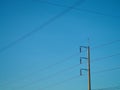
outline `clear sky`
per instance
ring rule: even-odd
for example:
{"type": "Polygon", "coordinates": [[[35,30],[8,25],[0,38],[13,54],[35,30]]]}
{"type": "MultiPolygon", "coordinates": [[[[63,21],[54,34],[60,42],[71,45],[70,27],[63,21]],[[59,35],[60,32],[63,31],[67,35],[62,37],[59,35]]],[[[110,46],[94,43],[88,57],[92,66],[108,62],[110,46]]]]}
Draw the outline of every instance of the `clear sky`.
{"type": "Polygon", "coordinates": [[[91,49],[90,53],[91,53],[91,75],[92,89],[107,87],[116,86],[120,85],[120,69],[112,69],[120,67],[120,22],[120,0],[80,0],[80,4],[73,9],[69,10],[68,13],[67,9],[79,0],[17,0],[0,0],[0,90],[87,90],[87,72],[83,70],[83,76],[79,76],[80,72],[80,68],[87,68],[87,63],[84,59],[83,64],[82,64],[73,68],[73,66],[80,64],[79,58],[86,53],[85,51],[82,55],[79,53],[79,46],[84,46],[90,45],[91,49]],[[67,81],[56,86],[56,83],[62,82],[62,81],[66,80],[67,81]],[[44,24],[53,18],[55,20],[46,24],[44,24]],[[112,54],[112,57],[102,59],[102,57],[111,56],[112,54]],[[68,81],[71,77],[77,77],[72,80],[68,81]],[[57,14],[58,18],[54,18],[57,14]],[[93,48],[98,45],[100,47],[93,48]],[[62,62],[58,64],[54,64],[58,62],[62,62]],[[61,73],[54,74],[59,71],[61,73]],[[105,73],[101,71],[106,70],[105,73]],[[31,32],[35,30],[37,32],[31,32]],[[96,60],[96,62],[92,62],[92,61],[96,60]],[[100,73],[94,73],[98,71],[100,73]],[[42,78],[46,78],[43,81],[42,78]],[[50,88],[44,88],[48,86],[50,88]],[[62,15],[61,13],[65,11],[62,15]],[[67,70],[65,69],[70,68],[67,70]],[[53,77],[47,77],[52,76],[53,77]]]}

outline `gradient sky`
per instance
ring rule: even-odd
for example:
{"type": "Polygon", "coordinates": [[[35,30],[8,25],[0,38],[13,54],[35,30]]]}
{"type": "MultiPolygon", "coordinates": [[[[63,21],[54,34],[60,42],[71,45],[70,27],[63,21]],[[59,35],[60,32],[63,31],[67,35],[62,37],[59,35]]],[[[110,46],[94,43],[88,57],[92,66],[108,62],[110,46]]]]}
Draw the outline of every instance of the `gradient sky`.
{"type": "MultiPolygon", "coordinates": [[[[55,83],[63,81],[72,77],[80,75],[80,68],[86,68],[86,61],[83,61],[83,64],[70,70],[61,73],[56,76],[52,74],[73,66],[79,63],[79,59],[81,55],[79,54],[79,46],[87,45],[89,44],[91,48],[91,57],[91,61],[95,59],[95,58],[99,58],[108,56],[120,53],[120,41],[108,45],[102,46],[102,45],[113,41],[120,40],[120,0],[82,0],[79,6],[75,7],[78,9],[73,9],[55,20],[47,25],[43,28],[39,29],[39,27],[49,20],[67,9],[68,8],[63,6],[71,6],[78,1],[76,0],[44,0],[45,2],[38,0],[0,0],[0,90],[87,90],[87,72],[85,71],[83,72],[83,76],[79,76],[79,77],[72,80],[56,86],[54,86],[55,83]],[[36,29],[40,30],[19,41],[13,45],[9,45],[13,42],[17,40],[23,36],[36,29]],[[60,64],[52,65],[55,63],[65,60],[70,56],[69,60],[60,64]],[[42,81],[41,78],[44,78],[51,75],[54,77],[42,81]],[[40,89],[48,86],[52,86],[50,88],[40,89]],[[54,66],[49,67],[48,69],[43,69],[50,65],[54,66]],[[93,49],[92,48],[101,45],[101,47],[93,49]],[[3,48],[8,46],[8,48],[4,49],[3,48]],[[89,37],[89,42],[87,41],[89,37]]],[[[120,67],[120,55],[116,55],[116,56],[99,61],[91,63],[91,75],[92,89],[107,87],[116,86],[120,85],[120,70],[114,70],[109,72],[93,73],[95,72],[99,72],[103,70],[120,67]]],[[[85,51],[82,55],[85,55],[85,51]]]]}

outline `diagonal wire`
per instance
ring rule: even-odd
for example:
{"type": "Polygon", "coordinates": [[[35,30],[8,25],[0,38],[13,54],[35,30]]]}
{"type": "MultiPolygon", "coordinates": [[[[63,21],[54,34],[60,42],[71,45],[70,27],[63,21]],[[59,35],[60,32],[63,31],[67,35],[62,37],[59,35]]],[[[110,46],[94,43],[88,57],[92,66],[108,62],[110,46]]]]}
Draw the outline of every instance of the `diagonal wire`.
{"type": "Polygon", "coordinates": [[[40,88],[40,90],[45,90],[49,88],[51,88],[62,84],[75,79],[79,78],[79,75],[75,75],[77,76],[74,76],[65,80],[63,80],[63,81],[52,84],[43,88],[40,88]]]}
{"type": "Polygon", "coordinates": [[[110,41],[110,42],[99,45],[93,47],[92,49],[94,49],[106,46],[119,42],[120,42],[120,39],[116,39],[118,40],[110,41]]]}
{"type": "MultiPolygon", "coordinates": [[[[40,90],[46,90],[47,88],[51,88],[62,84],[75,79],[81,77],[78,75],[67,79],[60,82],[55,83],[51,85],[47,86],[43,88],[40,88],[40,90]]],[[[116,70],[120,70],[120,67],[115,67],[117,68],[112,68],[103,70],[101,71],[93,72],[94,74],[101,73],[108,72],[116,70]]]]}
{"type": "MultiPolygon", "coordinates": [[[[79,77],[80,76],[76,76],[74,77],[73,77],[63,81],[64,82],[59,82],[54,84],[51,86],[49,86],[43,89],[42,90],[46,89],[46,88],[55,87],[53,86],[60,85],[61,84],[69,81],[79,77]]],[[[111,72],[109,71],[119,70],[120,69],[120,65],[119,67],[112,68],[99,71],[95,72],[93,72],[94,74],[98,73],[111,72]]]]}
{"type": "Polygon", "coordinates": [[[112,68],[99,71],[92,72],[98,74],[100,73],[107,72],[108,72],[116,70],[119,70],[120,69],[120,65],[119,67],[112,68]]]}
{"type": "Polygon", "coordinates": [[[51,23],[53,22],[67,13],[71,11],[74,7],[78,6],[84,2],[84,0],[78,0],[75,4],[69,7],[65,10],[55,16],[51,18],[47,21],[41,25],[37,28],[26,34],[17,39],[6,46],[0,49],[0,53],[12,47],[23,40],[27,38],[41,30],[51,23]]]}
{"type": "Polygon", "coordinates": [[[96,89],[91,89],[94,90],[120,90],[120,86],[116,86],[114,87],[109,87],[96,89]]]}
{"type": "Polygon", "coordinates": [[[117,56],[120,56],[120,53],[115,53],[117,54],[113,54],[108,56],[97,58],[94,59],[90,62],[92,63],[98,61],[104,60],[110,58],[117,56]]]}
{"type": "Polygon", "coordinates": [[[33,81],[25,85],[19,87],[19,89],[22,89],[26,87],[30,86],[39,82],[45,81],[46,80],[50,80],[48,79],[53,78],[59,75],[60,74],[65,72],[69,70],[73,70],[75,68],[79,66],[79,64],[77,64],[75,65],[70,67],[57,72],[51,75],[49,75],[43,78],[37,79],[37,81],[33,81]]]}
{"type": "MultiPolygon", "coordinates": [[[[62,59],[62,60],[59,61],[49,65],[44,68],[39,69],[39,71],[44,71],[56,66],[60,64],[62,64],[68,61],[72,58],[79,55],[79,52],[77,52],[67,57],[62,59]]],[[[28,78],[28,75],[26,75],[22,77],[23,78],[19,80],[26,80],[24,79],[28,78]]],[[[32,75],[37,72],[34,71],[29,73],[30,77],[29,75],[30,78],[31,76],[32,75]]],[[[15,78],[14,82],[18,82],[17,78],[16,80],[15,78]]],[[[84,41],[81,41],[82,44],[84,41]]],[[[6,82],[6,84],[8,83],[10,82],[6,82]]],[[[73,67],[74,67],[74,66],[73,65],[73,67]]]]}
{"type": "MultiPolygon", "coordinates": [[[[100,12],[86,9],[82,9],[78,8],[74,7],[76,8],[72,8],[75,10],[85,12],[92,13],[104,16],[107,16],[115,18],[120,18],[120,15],[115,15],[107,14],[100,12]]],[[[38,0],[39,2],[49,4],[54,6],[66,8],[70,7],[70,6],[56,3],[49,1],[38,0]]]]}
{"type": "MultiPolygon", "coordinates": [[[[79,55],[79,52],[76,53],[62,60],[47,66],[47,67],[44,68],[39,70],[40,71],[44,71],[51,68],[51,67],[55,67],[56,65],[61,64],[65,62],[70,60],[72,58],[79,55]]],[[[90,49],[94,49],[98,48],[109,45],[115,43],[120,42],[120,40],[116,40],[103,44],[99,45],[92,48],[90,49]]],[[[95,61],[101,60],[105,60],[103,59],[109,58],[115,56],[120,55],[120,53],[118,53],[116,54],[104,57],[93,59],[93,63],[95,61]]],[[[22,80],[23,80],[27,78],[29,76],[26,76],[21,79],[22,80]]],[[[33,74],[33,72],[32,72],[28,75],[33,74]]],[[[16,80],[15,80],[16,82],[18,81],[16,80]]],[[[32,82],[31,81],[31,83],[32,83],[32,82]]],[[[26,84],[26,86],[27,86],[27,85],[26,84]]]]}
{"type": "MultiPolygon", "coordinates": [[[[71,66],[71,67],[62,70],[57,72],[51,75],[48,75],[47,77],[39,79],[37,81],[32,81],[31,83],[27,84],[26,85],[22,86],[20,88],[24,88],[28,86],[32,85],[45,80],[49,80],[50,78],[54,78],[55,76],[58,76],[59,74],[63,73],[69,70],[71,70],[79,66],[79,64],[76,64],[77,65],[71,66]]],[[[110,55],[105,57],[97,58],[96,59],[93,59],[92,64],[94,61],[104,60],[116,56],[120,55],[120,53],[114,54],[113,55],[110,55]]],[[[115,68],[113,70],[118,68],[115,68]]],[[[104,71],[101,71],[101,72],[104,72],[104,71]]],[[[119,68],[118,69],[119,69],[119,68]]],[[[94,72],[93,73],[94,73],[94,72]]]]}

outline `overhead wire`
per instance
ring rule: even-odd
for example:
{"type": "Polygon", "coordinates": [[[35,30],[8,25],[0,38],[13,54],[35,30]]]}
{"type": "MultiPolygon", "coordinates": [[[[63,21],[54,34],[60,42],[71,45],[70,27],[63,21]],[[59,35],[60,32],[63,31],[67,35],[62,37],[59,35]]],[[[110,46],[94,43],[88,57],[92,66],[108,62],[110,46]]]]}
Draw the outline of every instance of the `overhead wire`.
{"type": "Polygon", "coordinates": [[[77,75],[72,77],[71,77],[60,82],[55,83],[51,85],[47,86],[43,88],[40,88],[40,90],[44,90],[48,88],[50,88],[60,85],[64,83],[75,79],[79,77],[79,75],[77,75]]]}
{"type": "MultiPolygon", "coordinates": [[[[26,34],[17,39],[6,46],[0,49],[0,53],[4,51],[13,46],[19,42],[25,39],[35,33],[39,31],[48,25],[52,22],[56,20],[58,18],[62,16],[68,12],[72,9],[74,9],[80,11],[84,11],[94,13],[101,15],[109,16],[116,17],[120,17],[120,16],[118,16],[108,15],[100,12],[88,10],[86,9],[84,9],[74,8],[78,5],[69,6],[58,4],[47,1],[43,1],[39,0],[41,2],[53,5],[63,7],[68,8],[68,9],[64,11],[50,19],[46,22],[41,25],[37,28],[26,34]]],[[[81,0],[83,1],[85,0],[81,0]]]]}
{"type": "MultiPolygon", "coordinates": [[[[78,8],[74,7],[76,8],[72,8],[75,10],[84,12],[98,14],[99,15],[112,17],[115,18],[120,18],[120,15],[115,15],[107,14],[97,11],[90,10],[86,9],[82,9],[78,8]]],[[[42,1],[44,0],[38,0],[39,2],[49,4],[54,6],[66,8],[70,7],[70,6],[56,3],[49,1],[44,1],[46,0],[42,1]]]]}
{"type": "MultiPolygon", "coordinates": [[[[79,52],[78,52],[74,54],[69,57],[62,60],[53,64],[49,66],[42,70],[48,69],[57,65],[63,63],[76,56],[79,55],[79,52]]],[[[116,43],[120,42],[120,39],[112,41],[111,41],[103,44],[92,47],[91,46],[91,50],[98,48],[99,48],[110,45],[116,43]]],[[[115,56],[113,55],[109,56],[106,57],[110,57],[115,56]]],[[[120,54],[118,53],[117,53],[118,55],[120,54]]],[[[103,58],[105,58],[104,56],[103,58]]],[[[116,56],[116,53],[115,55],[116,56]]]]}
{"type": "MultiPolygon", "coordinates": [[[[60,64],[64,63],[68,61],[72,58],[78,55],[78,53],[76,53],[72,55],[67,57],[68,58],[65,58],[55,63],[51,64],[44,68],[39,69],[39,71],[42,71],[40,72],[47,70],[60,64]]],[[[37,70],[37,72],[36,71],[30,72],[28,77],[28,75],[23,76],[22,79],[20,77],[20,80],[25,80],[27,78],[32,76],[30,75],[32,75],[38,72],[37,70]]],[[[14,82],[18,82],[18,79],[15,79],[14,82]]],[[[10,82],[5,82],[8,83],[10,82]]],[[[77,64],[76,63],[76,65],[77,65],[77,64]]],[[[73,65],[73,67],[74,67],[74,66],[73,65]]]]}
{"type": "MultiPolygon", "coordinates": [[[[23,40],[26,38],[39,31],[39,29],[41,29],[48,25],[50,23],[57,19],[58,17],[61,17],[63,14],[67,13],[68,11],[75,8],[72,7],[69,10],[67,10],[61,13],[61,14],[49,20],[50,20],[42,25],[40,27],[30,32],[31,32],[25,35],[8,45],[9,45],[1,49],[0,49],[0,52],[2,52],[5,51],[7,49],[18,43],[19,42],[23,40]]],[[[57,65],[61,63],[64,63],[60,61],[60,62],[58,62],[45,68],[45,69],[49,69],[51,66],[57,65]]],[[[118,40],[114,42],[108,43],[108,44],[105,44],[94,48],[97,48],[102,46],[105,46],[116,42],[119,42],[120,40],[118,40]]],[[[74,55],[66,59],[65,60],[69,60],[69,58],[73,57],[74,55]]],[[[43,69],[43,70],[45,70],[43,69]]],[[[76,54],[75,54],[76,55],[76,54]]],[[[63,60],[64,61],[64,60],[63,60]]],[[[58,84],[57,84],[58,85],[58,84]]]]}
{"type": "Polygon", "coordinates": [[[99,71],[91,72],[93,73],[97,73],[95,74],[106,72],[117,70],[119,70],[120,69],[120,65],[119,67],[112,68],[99,71]]]}
{"type": "Polygon", "coordinates": [[[119,42],[120,42],[120,39],[116,39],[118,40],[114,40],[103,44],[92,47],[92,49],[94,49],[106,46],[119,42]]]}
{"type": "MultiPolygon", "coordinates": [[[[68,9],[57,15],[49,20],[38,28],[32,31],[18,39],[12,43],[5,47],[0,50],[0,52],[3,51],[12,46],[18,42],[30,36],[34,33],[38,32],[40,28],[41,29],[44,28],[46,26],[50,23],[55,20],[59,17],[70,11],[71,9],[75,9],[73,8],[77,5],[76,4],[70,7],[69,5],[68,9]]],[[[47,69],[48,69],[52,66],[53,66],[63,63],[62,61],[59,62],[57,62],[51,65],[50,65],[47,67],[41,70],[41,71],[47,69]]],[[[71,56],[67,58],[64,60],[63,61],[65,61],[70,60],[68,59],[72,57],[75,55],[71,56]]],[[[107,43],[110,44],[115,42],[110,42],[112,43],[107,43]]],[[[120,41],[119,39],[118,41],[120,41]]],[[[77,2],[77,4],[78,4],[78,3],[77,2]]],[[[102,46],[103,46],[103,45],[102,44],[102,46]]],[[[99,47],[100,47],[100,46],[99,45],[99,47]]],[[[95,46],[95,48],[96,48],[96,47],[95,46]]]]}
{"type": "MultiPolygon", "coordinates": [[[[56,65],[64,63],[66,61],[67,61],[72,58],[78,55],[78,53],[75,54],[67,58],[62,60],[63,61],[57,62],[55,63],[50,65],[45,68],[39,70],[39,71],[43,71],[51,68],[51,67],[55,67],[56,65]]],[[[120,42],[120,40],[117,40],[113,41],[103,44],[96,46],[90,49],[92,49],[99,48],[104,46],[112,44],[118,42],[120,42]]],[[[119,55],[120,55],[120,53],[116,53],[118,54],[115,54],[103,57],[94,59],[93,60],[92,62],[106,59],[112,57],[119,55]]],[[[65,69],[62,70],[62,71],[54,73],[57,75],[57,73],[60,73],[67,70],[72,69],[70,66],[69,68],[65,69]]],[[[45,79],[41,79],[36,81],[31,82],[30,84],[32,84],[41,80],[46,80],[46,78],[44,78],[45,79]]],[[[77,64],[74,66],[72,67],[76,67],[79,65],[77,64]]],[[[29,86],[27,85],[23,85],[25,86],[21,86],[24,87],[29,86]]],[[[23,80],[27,77],[29,77],[27,76],[25,77],[23,77],[25,78],[21,80],[23,80]]],[[[48,76],[47,78],[50,77],[52,76],[48,76]]],[[[31,74],[32,74],[32,73],[31,72],[31,74]]],[[[16,81],[17,81],[17,80],[16,79],[16,81]]]]}
{"type": "MultiPolygon", "coordinates": [[[[63,73],[69,70],[71,70],[79,66],[79,64],[77,64],[73,66],[62,70],[55,73],[51,75],[48,75],[47,77],[39,79],[36,81],[34,81],[28,84],[21,87],[19,88],[23,88],[37,83],[45,80],[49,80],[51,78],[55,78],[53,77],[60,75],[58,74],[63,73]]],[[[110,55],[108,56],[95,59],[92,60],[94,61],[104,60],[115,56],[116,56],[120,55],[120,53],[116,53],[118,54],[110,55]]],[[[109,69],[102,71],[98,71],[101,72],[110,71],[118,69],[120,69],[120,67],[118,67],[116,68],[109,69]]],[[[92,72],[95,73],[99,73],[97,72],[92,72]]],[[[92,61],[92,63],[93,63],[93,62],[92,61]]]]}
{"type": "MultiPolygon", "coordinates": [[[[42,29],[54,21],[58,18],[59,18],[70,11],[75,7],[79,5],[85,1],[83,0],[78,0],[75,4],[63,11],[52,18],[51,18],[46,22],[41,25],[39,26],[41,27],[39,27],[24,35],[14,41],[6,46],[0,49],[0,53],[4,51],[13,46],[19,42],[25,39],[35,33],[42,29]]],[[[49,65],[43,69],[39,69],[42,71],[45,71],[43,70],[48,69],[52,67],[53,66],[57,65],[64,62],[61,62],[66,60],[67,62],[68,59],[73,57],[75,55],[72,55],[66,58],[61,61],[59,61],[53,64],[49,65]]],[[[26,77],[25,76],[25,78],[26,78],[26,77]]]]}
{"type": "Polygon", "coordinates": [[[84,2],[84,0],[78,0],[75,4],[71,6],[64,10],[60,13],[51,18],[47,21],[41,25],[37,28],[31,31],[17,39],[6,46],[0,49],[0,53],[4,51],[13,46],[19,42],[27,38],[41,30],[51,23],[53,22],[64,15],[70,11],[75,7],[78,6],[84,2]]]}
{"type": "MultiPolygon", "coordinates": [[[[106,57],[96,58],[96,59],[93,59],[93,61],[92,61],[93,62],[93,61],[99,61],[99,60],[103,60],[108,58],[110,58],[115,56],[120,55],[120,53],[114,54],[113,55],[105,56],[106,57]]],[[[92,49],[99,48],[103,46],[109,45],[120,41],[120,40],[111,41],[113,41],[93,47],[92,49]]],[[[60,72],[57,72],[55,73],[56,75],[64,71],[69,70],[69,69],[72,69],[72,67],[69,68],[64,70],[64,69],[61,71],[60,72]]],[[[101,72],[105,72],[105,71],[113,71],[113,70],[120,69],[120,68],[113,68],[113,69],[109,69],[104,71],[101,71],[101,72]]],[[[49,77],[53,77],[53,76],[49,76],[47,78],[41,79],[41,80],[46,80],[49,79],[49,77]]],[[[36,81],[30,83],[30,85],[37,82],[36,81]]],[[[21,88],[24,88],[24,87],[29,86],[29,84],[28,85],[23,86],[21,88]]],[[[57,64],[61,64],[61,63],[56,63],[55,65],[57,65],[57,64]]],[[[79,65],[76,64],[75,66],[72,66],[75,67],[79,65]]],[[[65,60],[69,60],[70,58],[65,60]]],[[[99,72],[95,72],[95,73],[99,73],[99,72]]],[[[50,68],[51,66],[47,67],[50,68]]],[[[63,63],[63,62],[62,62],[63,63]]],[[[40,80],[39,80],[40,81],[40,80]]]]}
{"type": "Polygon", "coordinates": [[[70,70],[72,70],[80,65],[78,64],[76,64],[68,68],[62,70],[54,73],[54,74],[49,75],[43,78],[37,79],[36,81],[32,81],[29,83],[19,87],[20,90],[22,87],[22,89],[29,86],[37,83],[40,82],[47,80],[48,80],[57,76],[60,75],[60,74],[70,70]]]}
{"type": "Polygon", "coordinates": [[[108,87],[104,88],[92,89],[93,90],[120,90],[120,86],[115,86],[113,87],[108,87]]]}
{"type": "MultiPolygon", "coordinates": [[[[60,85],[64,83],[75,79],[81,76],[78,75],[67,79],[60,82],[55,83],[51,85],[47,86],[43,88],[40,88],[40,90],[45,90],[45,89],[54,87],[58,85],[60,85]]],[[[120,65],[119,67],[107,69],[99,71],[93,72],[94,74],[101,73],[108,72],[116,70],[120,70],[120,65]]]]}
{"type": "Polygon", "coordinates": [[[91,63],[98,61],[100,61],[110,58],[117,56],[120,56],[120,53],[115,53],[117,54],[114,54],[107,56],[102,57],[93,59],[92,61],[91,59],[91,63]]]}

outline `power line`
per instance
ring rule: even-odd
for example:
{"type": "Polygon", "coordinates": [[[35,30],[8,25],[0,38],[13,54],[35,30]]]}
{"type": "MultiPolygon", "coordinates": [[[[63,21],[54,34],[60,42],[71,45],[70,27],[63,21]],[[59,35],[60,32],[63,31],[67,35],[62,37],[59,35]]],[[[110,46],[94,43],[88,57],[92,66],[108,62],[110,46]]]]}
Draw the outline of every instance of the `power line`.
{"type": "MultiPolygon", "coordinates": [[[[120,67],[116,67],[118,68],[114,68],[102,71],[99,71],[99,73],[102,72],[112,71],[118,69],[120,69],[120,67]]],[[[112,55],[105,57],[100,58],[103,59],[104,59],[112,57],[118,55],[120,55],[120,53],[112,55]]],[[[103,44],[103,46],[108,45],[108,44],[103,44]]],[[[56,85],[60,84],[58,83],[54,84],[56,85]]],[[[50,86],[46,87],[46,88],[50,88],[48,87],[50,86]]],[[[33,81],[32,84],[34,83],[33,81]]],[[[108,43],[110,44],[112,43],[108,43]]],[[[100,60],[100,59],[99,58],[99,60],[100,60]]],[[[96,71],[96,73],[97,73],[97,72],[96,71]]],[[[49,77],[48,78],[49,80],[49,77]]],[[[66,81],[66,80],[65,79],[65,81],[66,81]]]]}
{"type": "MultiPolygon", "coordinates": [[[[107,69],[97,72],[99,71],[95,72],[93,73],[99,73],[103,72],[101,73],[106,72],[116,70],[120,69],[120,67],[116,67],[116,68],[107,69]]],[[[59,84],[62,84],[60,83],[56,83],[55,86],[59,84]]],[[[110,55],[112,56],[108,56],[111,57],[116,56],[114,55],[110,55]]],[[[46,87],[49,88],[53,86],[48,87],[50,86],[46,87]]],[[[119,55],[118,53],[117,55],[119,55]]],[[[106,57],[105,56],[105,58],[106,58],[106,57]]],[[[102,57],[102,59],[103,59],[103,58],[102,57]]],[[[43,88],[43,90],[44,90],[44,89],[43,88]]]]}
{"type": "Polygon", "coordinates": [[[74,7],[78,6],[83,3],[84,0],[78,0],[75,4],[69,7],[65,10],[55,16],[51,18],[47,21],[41,25],[37,28],[26,34],[17,39],[6,46],[0,49],[0,52],[2,52],[13,46],[19,42],[27,38],[36,33],[47,26],[48,25],[53,22],[67,13],[71,11],[74,7]]]}
{"type": "MultiPolygon", "coordinates": [[[[45,26],[57,19],[57,17],[59,17],[63,15],[64,13],[65,15],[65,11],[67,12],[68,11],[72,9],[74,9],[74,7],[70,7],[72,8],[69,8],[69,10],[66,10],[63,12],[57,16],[51,19],[47,22],[42,25],[38,28],[34,30],[20,38],[15,41],[7,46],[1,49],[0,52],[5,50],[9,48],[17,43],[22,40],[30,36],[34,33],[38,32],[40,28],[41,29],[45,27],[45,26]]],[[[61,61],[54,64],[50,65],[47,67],[41,70],[44,71],[46,69],[52,68],[50,67],[53,66],[63,63],[65,61],[66,61],[70,58],[74,56],[74,55],[70,57],[65,59],[64,61],[63,59],[63,62],[61,61]]]]}
{"type": "Polygon", "coordinates": [[[104,60],[110,58],[117,56],[119,56],[120,54],[120,53],[115,53],[117,54],[114,54],[107,56],[94,59],[91,61],[92,63],[98,61],[104,60]]]}
{"type": "Polygon", "coordinates": [[[67,79],[60,82],[55,83],[51,85],[47,86],[43,88],[40,88],[40,90],[45,90],[45,89],[54,87],[64,83],[75,79],[79,77],[79,75],[75,76],[72,77],[67,79]]]}
{"type": "MultiPolygon", "coordinates": [[[[75,79],[79,77],[78,75],[73,77],[72,77],[62,81],[57,83],[55,83],[51,85],[44,87],[45,88],[41,88],[39,89],[44,90],[48,88],[51,88],[64,83],[75,79]]],[[[116,68],[107,69],[100,71],[99,72],[100,73],[107,72],[115,70],[119,70],[120,68],[120,67],[116,67],[116,68]]],[[[97,72],[94,72],[94,74],[98,73],[98,70],[97,72]]]]}
{"type": "MultiPolygon", "coordinates": [[[[13,46],[19,42],[25,39],[35,33],[39,31],[48,25],[53,22],[58,18],[69,12],[72,8],[73,9],[80,11],[84,11],[94,13],[101,15],[103,15],[107,16],[105,15],[115,17],[120,17],[120,16],[116,16],[104,14],[100,12],[94,11],[84,9],[74,8],[78,5],[76,4],[72,6],[68,6],[54,3],[47,1],[41,1],[41,2],[53,5],[63,7],[68,8],[68,9],[64,11],[50,19],[46,22],[41,25],[37,28],[26,34],[17,39],[6,46],[0,49],[0,52],[2,52],[13,46]]],[[[80,1],[82,0],[79,1],[83,2],[85,0],[80,1]]]]}
{"type": "Polygon", "coordinates": [[[116,43],[120,42],[120,39],[116,39],[118,40],[115,40],[105,43],[91,47],[91,50],[95,50],[94,49],[103,47],[116,43]]]}
{"type": "Polygon", "coordinates": [[[97,74],[98,73],[108,72],[110,71],[119,70],[120,69],[120,65],[119,67],[111,68],[112,69],[107,69],[99,71],[94,72],[92,72],[97,74]]]}
{"type": "Polygon", "coordinates": [[[96,89],[91,89],[94,90],[120,90],[120,86],[116,86],[114,87],[109,87],[96,89]]]}
{"type": "MultiPolygon", "coordinates": [[[[76,77],[73,77],[63,81],[63,82],[56,83],[53,85],[49,87],[46,87],[49,88],[53,86],[59,85],[63,83],[67,82],[76,78],[78,78],[78,76],[74,76],[76,77]]],[[[117,68],[113,68],[100,71],[99,72],[100,73],[107,72],[120,69],[120,67],[115,67],[117,68]]],[[[98,73],[98,72],[94,72],[94,73],[98,73]]],[[[46,89],[47,88],[45,88],[45,89],[46,89]]]]}
{"type": "MultiPolygon", "coordinates": [[[[118,16],[116,15],[106,14],[101,12],[89,10],[88,9],[84,9],[76,8],[77,7],[73,8],[74,10],[86,12],[91,13],[98,14],[99,15],[112,17],[116,18],[120,18],[119,14],[118,16]]],[[[56,3],[49,1],[37,0],[39,1],[39,2],[48,4],[59,7],[67,8],[71,7],[70,6],[56,3]]]]}
{"type": "Polygon", "coordinates": [[[57,72],[51,75],[49,75],[46,77],[39,79],[36,80],[38,81],[33,81],[28,84],[21,86],[20,85],[19,89],[23,88],[22,89],[29,86],[37,83],[42,81],[49,80],[49,79],[54,77],[69,70],[71,70],[79,66],[79,64],[77,64],[75,65],[70,67],[57,72]]]}
{"type": "Polygon", "coordinates": [[[94,49],[106,46],[119,42],[120,42],[120,39],[119,39],[106,43],[99,45],[93,47],[92,49],[94,49]]]}
{"type": "MultiPolygon", "coordinates": [[[[55,73],[44,78],[42,78],[36,81],[34,81],[26,85],[20,87],[18,88],[23,88],[34,84],[39,82],[40,81],[48,80],[49,79],[58,75],[59,74],[69,70],[74,69],[74,68],[79,66],[79,64],[77,64],[73,66],[62,70],[55,73]]],[[[107,69],[102,71],[94,72],[92,73],[99,73],[103,72],[112,71],[118,69],[120,69],[120,67],[116,67],[118,68],[107,69]]],[[[97,60],[97,61],[101,59],[105,59],[118,55],[120,55],[120,54],[115,54],[113,55],[112,55],[104,57],[98,58],[100,59],[94,59],[95,62],[97,60]]]]}
{"type": "MultiPolygon", "coordinates": [[[[59,61],[49,65],[46,67],[38,70],[40,71],[44,71],[56,66],[60,64],[64,63],[68,61],[72,58],[76,56],[78,56],[79,53],[78,52],[73,54],[72,55],[65,58],[59,61]]],[[[24,79],[28,78],[28,75],[24,76],[23,77],[21,80],[26,80],[24,79]]],[[[35,73],[36,72],[30,72],[29,75],[31,75],[35,73]]],[[[17,82],[19,80],[14,80],[14,82],[17,82]]],[[[85,41],[80,42],[83,43],[85,41]]],[[[7,83],[9,83],[8,81],[7,83]]],[[[77,65],[77,64],[76,63],[76,65],[77,65]]],[[[73,65],[73,67],[74,67],[74,66],[73,65]]]]}
{"type": "MultiPolygon", "coordinates": [[[[44,71],[56,66],[57,65],[64,63],[67,61],[68,61],[72,58],[78,55],[77,53],[74,54],[66,58],[62,59],[62,60],[55,63],[51,64],[46,67],[39,70],[40,71],[44,71]]],[[[49,75],[51,76],[48,76],[44,78],[42,78],[36,81],[33,81],[26,85],[20,86],[20,88],[24,88],[28,86],[30,85],[28,84],[32,85],[33,83],[37,83],[39,81],[43,81],[49,79],[51,77],[53,77],[53,75],[49,75]]],[[[57,73],[53,74],[57,76],[57,74],[61,74],[59,73],[64,72],[67,70],[69,70],[73,68],[78,67],[78,64],[75,65],[70,67],[62,70],[59,72],[55,72],[57,73]]],[[[19,80],[25,80],[27,77],[28,79],[28,75],[27,75],[25,76],[21,79],[19,80]]],[[[36,74],[35,73],[35,72],[31,72],[29,75],[36,74]]],[[[19,81],[17,80],[19,79],[16,79],[15,78],[14,83],[19,81]]],[[[9,82],[6,82],[7,85],[9,82]]],[[[29,76],[29,78],[30,77],[32,76],[29,76]]]]}
{"type": "MultiPolygon", "coordinates": [[[[28,86],[32,85],[45,80],[49,80],[49,79],[54,77],[60,74],[60,73],[64,73],[66,71],[71,70],[79,66],[79,64],[77,64],[75,65],[70,67],[57,72],[51,75],[48,75],[47,77],[39,79],[36,81],[34,81],[30,83],[20,87],[20,88],[24,88],[28,86]]],[[[108,58],[120,55],[120,53],[112,55],[111,55],[104,57],[102,57],[98,59],[93,59],[93,61],[95,61],[104,60],[108,58]]],[[[92,73],[99,73],[103,72],[117,70],[115,69],[120,69],[120,67],[116,67],[118,68],[107,69],[103,71],[95,72],[92,73]]]]}
{"type": "MultiPolygon", "coordinates": [[[[51,67],[55,67],[56,65],[61,64],[65,62],[70,60],[72,58],[80,54],[79,53],[79,52],[76,53],[68,57],[63,59],[63,60],[57,62],[47,66],[47,67],[44,68],[39,70],[40,71],[44,71],[51,68],[51,67]]],[[[94,49],[98,48],[109,45],[115,43],[120,42],[120,40],[117,40],[113,41],[103,44],[96,46],[90,49],[94,49]]],[[[93,59],[93,63],[95,61],[102,60],[112,57],[119,55],[120,55],[120,53],[118,53],[116,54],[104,57],[93,59]]],[[[21,79],[23,80],[29,76],[26,76],[21,79]]],[[[32,72],[28,75],[33,74],[33,72],[32,72]]],[[[29,85],[26,85],[23,87],[27,86],[29,85]]],[[[18,81],[16,80],[15,80],[16,82],[18,81]]],[[[38,81],[40,81],[39,79],[38,81]]],[[[73,65],[73,67],[74,67],[74,66],[73,65]]],[[[64,70],[63,69],[63,71],[64,71],[64,70]]],[[[32,83],[32,82],[31,81],[31,83],[32,83]]]]}

